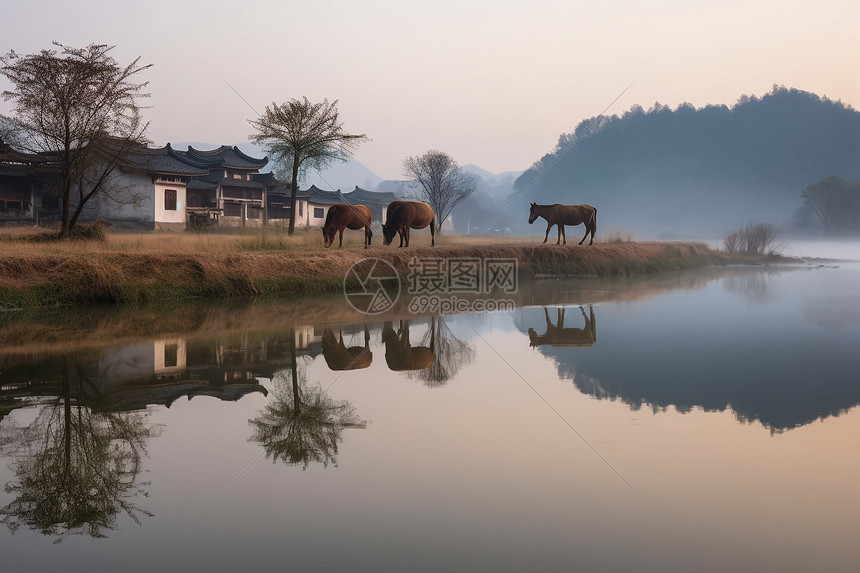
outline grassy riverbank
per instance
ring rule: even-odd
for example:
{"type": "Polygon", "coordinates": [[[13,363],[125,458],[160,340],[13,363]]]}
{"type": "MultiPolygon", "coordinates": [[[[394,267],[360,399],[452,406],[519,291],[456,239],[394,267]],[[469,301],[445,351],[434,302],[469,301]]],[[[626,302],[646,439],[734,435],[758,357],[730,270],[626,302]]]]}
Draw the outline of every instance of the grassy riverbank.
{"type": "Polygon", "coordinates": [[[710,249],[699,243],[661,243],[639,242],[596,243],[592,246],[542,244],[536,241],[485,239],[476,242],[467,237],[445,237],[433,248],[423,244],[423,236],[409,248],[375,246],[366,250],[347,240],[342,248],[323,249],[318,232],[292,236],[262,232],[249,235],[196,235],[188,233],[135,235],[111,234],[105,239],[56,242],[38,242],[6,234],[0,242],[0,308],[12,309],[99,303],[138,303],[193,298],[262,295],[285,297],[341,291],[349,267],[368,256],[384,259],[405,276],[411,258],[516,258],[521,280],[543,275],[623,276],[753,261],[710,249]]]}

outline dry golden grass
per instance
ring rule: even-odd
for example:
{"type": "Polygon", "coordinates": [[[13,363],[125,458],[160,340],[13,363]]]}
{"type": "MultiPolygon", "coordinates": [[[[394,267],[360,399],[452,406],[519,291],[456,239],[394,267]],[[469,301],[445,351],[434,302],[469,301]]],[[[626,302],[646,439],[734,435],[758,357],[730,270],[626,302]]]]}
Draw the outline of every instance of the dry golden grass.
{"type": "Polygon", "coordinates": [[[697,243],[658,243],[626,242],[596,243],[592,246],[542,244],[538,239],[454,236],[445,234],[431,249],[429,231],[414,232],[409,249],[383,245],[376,235],[370,249],[363,249],[363,233],[346,231],[343,248],[324,249],[320,229],[302,230],[289,237],[285,231],[268,229],[203,233],[131,233],[109,232],[100,240],[33,241],[36,231],[10,231],[0,234],[0,308],[28,308],[104,302],[149,302],[194,297],[206,298],[241,295],[262,295],[295,296],[340,290],[349,267],[368,256],[386,260],[404,276],[413,258],[498,258],[517,259],[522,279],[541,275],[626,276],[741,261],[697,243]]]}

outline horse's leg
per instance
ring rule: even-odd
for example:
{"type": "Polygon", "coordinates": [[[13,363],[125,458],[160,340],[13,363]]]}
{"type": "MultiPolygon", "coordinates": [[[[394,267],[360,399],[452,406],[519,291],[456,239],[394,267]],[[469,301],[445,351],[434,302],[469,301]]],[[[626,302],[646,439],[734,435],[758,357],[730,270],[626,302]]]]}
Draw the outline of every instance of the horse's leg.
{"type": "Polygon", "coordinates": [[[548,224],[545,235],[545,238],[543,242],[545,244],[547,241],[548,237],[548,233],[549,233],[552,226],[552,224],[548,222],[548,224]]]}
{"type": "Polygon", "coordinates": [[[566,236],[564,227],[565,225],[560,223],[559,225],[560,233],[562,238],[562,242],[565,246],[566,244],[566,236]]]}
{"type": "Polygon", "coordinates": [[[561,223],[557,223],[558,228],[557,232],[558,236],[557,241],[557,245],[560,245],[561,243],[562,234],[563,230],[563,224],[561,223]]]}
{"type": "Polygon", "coordinates": [[[365,250],[370,245],[372,236],[372,233],[369,225],[365,227],[365,250]]]}
{"type": "Polygon", "coordinates": [[[548,328],[552,325],[551,320],[549,316],[547,307],[544,307],[546,324],[547,328],[548,328]]]}
{"type": "Polygon", "coordinates": [[[586,230],[585,234],[582,240],[579,244],[582,245],[586,237],[591,233],[591,237],[589,245],[593,245],[593,241],[596,229],[596,212],[592,215],[591,219],[585,222],[586,230]]]}
{"type": "Polygon", "coordinates": [[[342,246],[342,240],[344,229],[345,228],[341,228],[339,232],[339,248],[343,247],[342,246]]]}
{"type": "Polygon", "coordinates": [[[436,245],[435,244],[435,217],[434,220],[430,222],[431,242],[431,247],[436,245]]]}

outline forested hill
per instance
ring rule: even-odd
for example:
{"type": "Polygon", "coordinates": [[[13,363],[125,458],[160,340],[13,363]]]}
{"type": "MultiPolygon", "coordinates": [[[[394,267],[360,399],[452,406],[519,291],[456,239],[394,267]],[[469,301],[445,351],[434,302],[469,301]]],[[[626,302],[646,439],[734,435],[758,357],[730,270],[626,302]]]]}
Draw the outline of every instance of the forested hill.
{"type": "Polygon", "coordinates": [[[657,104],[647,111],[636,105],[621,116],[602,116],[582,121],[573,132],[562,134],[554,151],[540,159],[515,182],[516,211],[528,210],[528,203],[588,203],[598,208],[598,232],[609,229],[647,234],[715,235],[750,223],[765,222],[781,225],[790,223],[796,209],[802,205],[800,195],[807,185],[832,175],[855,181],[860,180],[860,113],[849,106],[805,91],[774,86],[773,91],[761,97],[742,96],[733,107],[713,105],[698,109],[687,103],[673,109],[657,104]]]}

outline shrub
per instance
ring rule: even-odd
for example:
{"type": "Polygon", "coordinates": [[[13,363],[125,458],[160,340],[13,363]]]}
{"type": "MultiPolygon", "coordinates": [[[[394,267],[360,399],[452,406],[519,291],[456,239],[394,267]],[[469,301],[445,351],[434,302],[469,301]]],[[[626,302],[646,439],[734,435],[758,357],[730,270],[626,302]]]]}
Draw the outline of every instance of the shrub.
{"type": "Polygon", "coordinates": [[[749,224],[745,227],[741,229],[733,231],[726,236],[723,242],[725,251],[729,253],[747,254],[752,255],[777,254],[776,248],[773,244],[777,234],[776,230],[772,225],[763,223],[749,224]]]}

